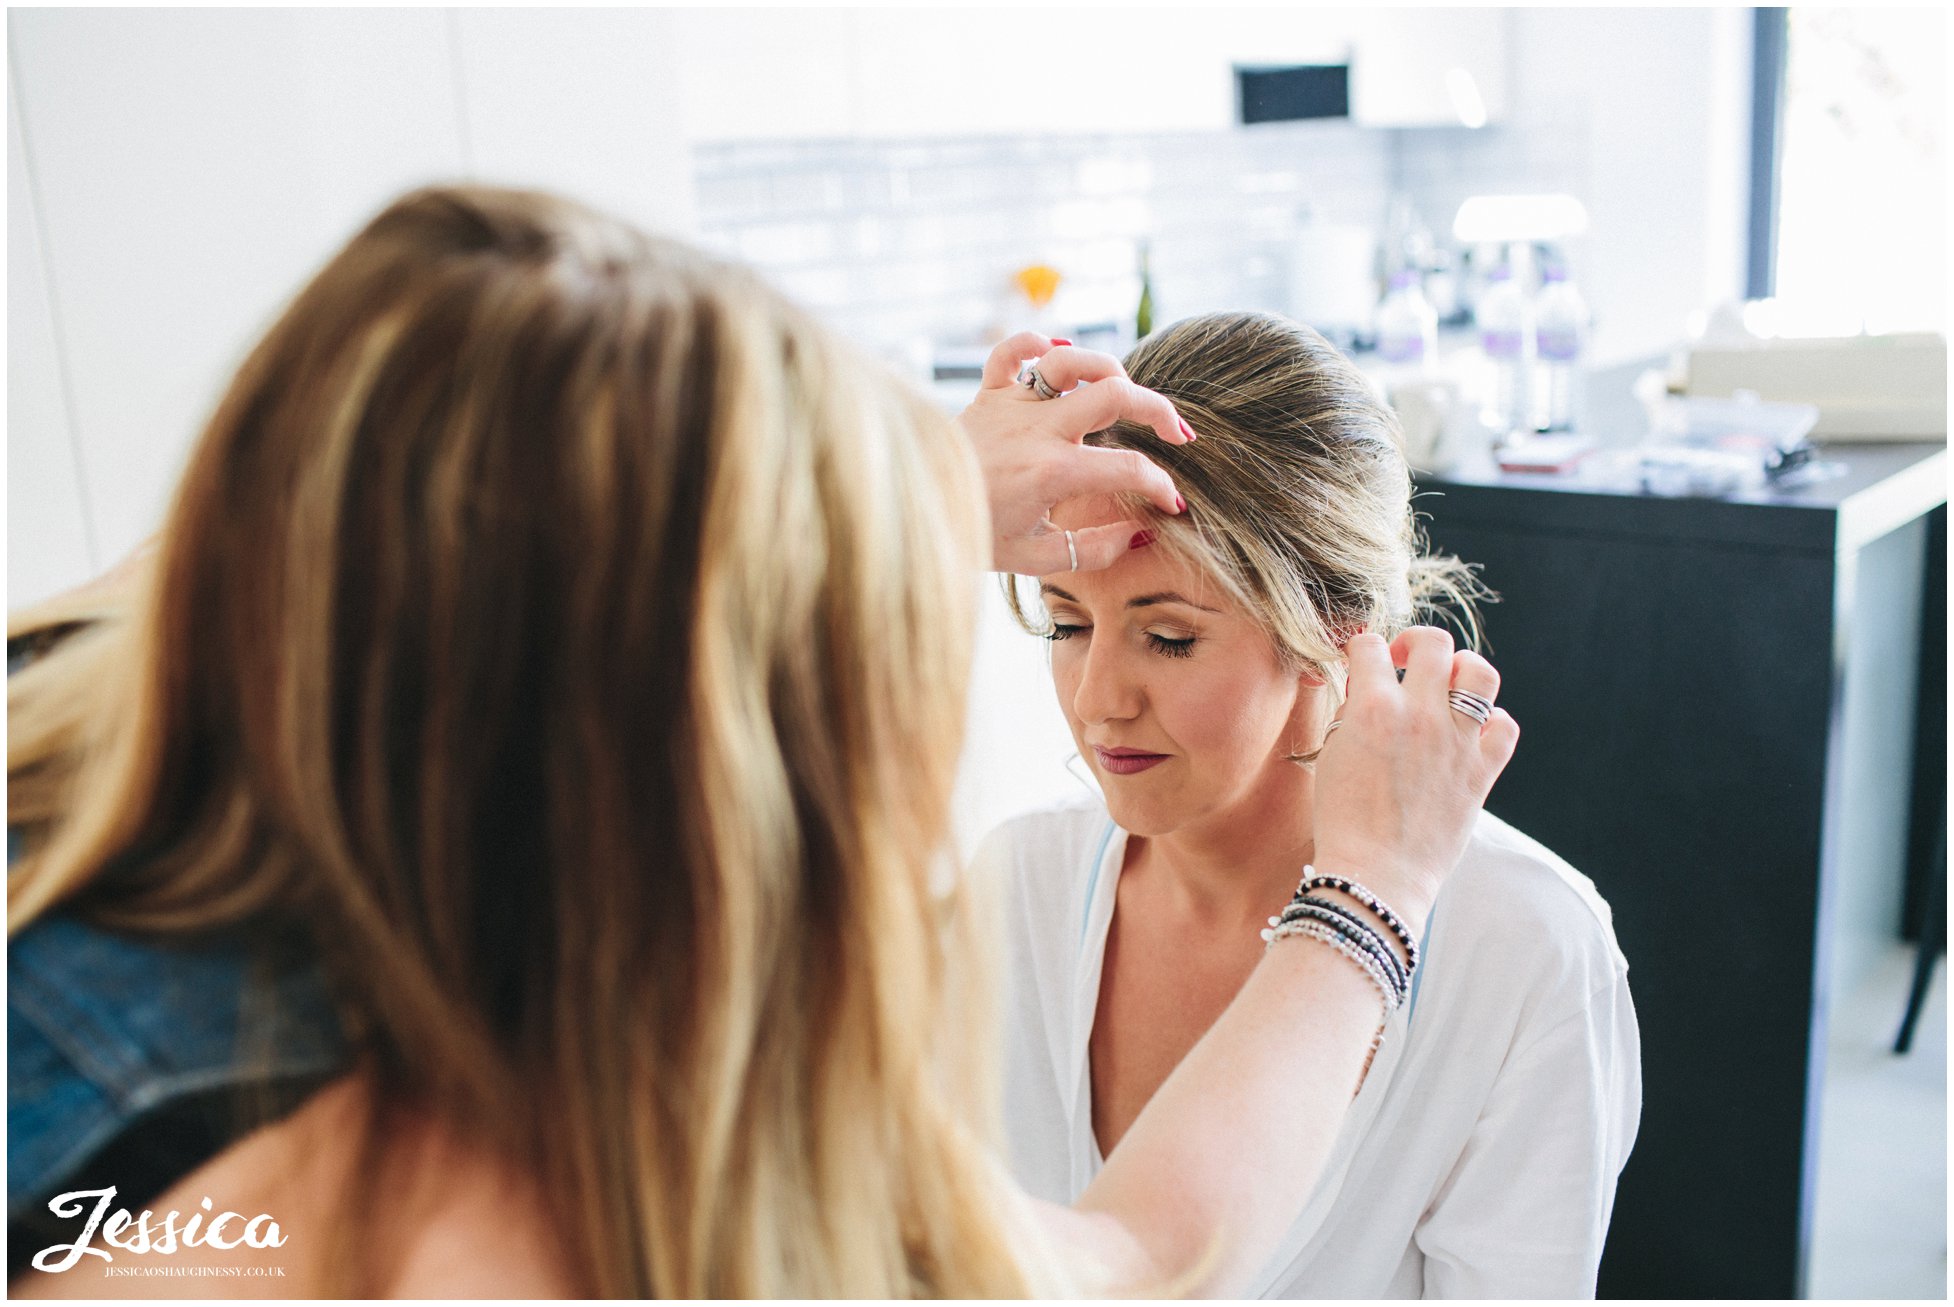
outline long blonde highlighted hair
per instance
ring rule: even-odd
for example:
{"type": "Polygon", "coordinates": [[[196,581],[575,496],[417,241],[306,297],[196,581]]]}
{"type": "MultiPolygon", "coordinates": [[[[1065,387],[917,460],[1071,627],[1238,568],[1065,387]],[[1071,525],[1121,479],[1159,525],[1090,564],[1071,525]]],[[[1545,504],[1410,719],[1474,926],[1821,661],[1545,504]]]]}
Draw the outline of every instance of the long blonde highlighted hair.
{"type": "Polygon", "coordinates": [[[947,949],[928,872],[945,845],[986,530],[971,452],[932,407],[745,272],[545,194],[436,187],[390,205],[315,277],[248,358],[196,446],[148,572],[126,604],[12,679],[11,822],[29,827],[29,850],[9,889],[9,934],[58,908],[114,929],[175,936],[271,921],[301,928],[322,960],[383,1102],[423,1107],[536,1178],[580,1292],[609,1296],[1001,1296],[1025,1291],[976,1115],[940,1069],[947,949]]]}

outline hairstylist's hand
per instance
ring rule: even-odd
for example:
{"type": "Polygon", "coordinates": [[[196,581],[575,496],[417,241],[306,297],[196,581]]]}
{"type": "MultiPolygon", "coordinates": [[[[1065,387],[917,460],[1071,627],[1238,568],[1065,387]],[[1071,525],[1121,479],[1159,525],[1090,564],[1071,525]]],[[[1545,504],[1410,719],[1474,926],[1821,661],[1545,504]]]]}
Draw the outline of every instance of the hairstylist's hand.
{"type": "MultiPolygon", "coordinates": [[[[1084,446],[1083,437],[1123,419],[1151,427],[1166,441],[1182,445],[1195,437],[1165,397],[1131,383],[1117,359],[1024,331],[1000,343],[988,357],[979,394],[956,421],[976,451],[986,483],[992,521],[994,570],[1037,576],[1066,572],[1073,567],[1064,532],[1049,521],[1052,506],[1075,497],[1137,491],[1168,514],[1184,510],[1170,476],[1137,452],[1084,446]],[[1063,393],[1056,400],[1044,400],[1016,380],[1022,361],[1034,358],[1048,386],[1063,393]]],[[[1073,531],[1079,571],[1106,568],[1126,552],[1145,522],[1130,520],[1073,531]]]]}
{"type": "Polygon", "coordinates": [[[1495,708],[1484,726],[1449,705],[1447,695],[1454,687],[1493,700],[1501,683],[1494,667],[1474,652],[1455,651],[1451,634],[1438,627],[1413,627],[1388,646],[1380,636],[1360,633],[1347,644],[1348,692],[1338,727],[1318,758],[1315,786],[1315,867],[1320,873],[1338,875],[1363,883],[1399,911],[1423,921],[1441,885],[1464,851],[1476,815],[1513,753],[1520,730],[1506,710],[1495,708]],[[1393,668],[1406,668],[1401,684],[1393,668]]]}

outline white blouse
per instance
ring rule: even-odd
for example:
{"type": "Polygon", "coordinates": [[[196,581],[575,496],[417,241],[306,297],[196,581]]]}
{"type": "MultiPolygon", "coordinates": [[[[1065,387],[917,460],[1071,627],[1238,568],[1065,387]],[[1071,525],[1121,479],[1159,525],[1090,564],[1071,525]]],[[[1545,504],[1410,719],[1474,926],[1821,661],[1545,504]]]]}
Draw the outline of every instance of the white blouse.
{"type": "MultiPolygon", "coordinates": [[[[1591,1297],[1619,1173],[1634,1141],[1641,1107],[1639,1032],[1607,906],[1587,880],[1547,849],[1483,812],[1465,854],[1432,910],[1412,1002],[1392,1017],[1378,1055],[1343,1125],[1323,1177],[1253,1289],[1252,1296],[1293,1298],[1591,1297]]],[[[1095,796],[1013,819],[988,836],[975,861],[1002,879],[1008,967],[1004,1005],[1005,1124],[1014,1174],[1032,1195],[1064,1204],[1074,1201],[1103,1164],[1092,1129],[1089,1043],[1126,838],[1095,796]]]]}

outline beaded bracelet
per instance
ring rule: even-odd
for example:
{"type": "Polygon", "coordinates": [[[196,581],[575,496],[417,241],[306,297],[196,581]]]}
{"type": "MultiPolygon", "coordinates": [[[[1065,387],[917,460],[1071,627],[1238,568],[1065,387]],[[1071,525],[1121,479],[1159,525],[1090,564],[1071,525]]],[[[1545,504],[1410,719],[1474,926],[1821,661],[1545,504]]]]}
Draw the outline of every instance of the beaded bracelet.
{"type": "Polygon", "coordinates": [[[1361,951],[1372,960],[1390,989],[1391,1007],[1400,1006],[1408,995],[1409,989],[1408,980],[1386,962],[1378,950],[1378,942],[1344,923],[1307,914],[1285,919],[1289,922],[1312,922],[1329,930],[1361,951]]]}
{"type": "Polygon", "coordinates": [[[1416,941],[1400,919],[1372,892],[1360,884],[1340,877],[1314,874],[1312,867],[1305,866],[1304,879],[1297,892],[1296,899],[1304,898],[1313,890],[1323,888],[1336,889],[1348,895],[1375,913],[1405,947],[1410,969],[1416,971],[1418,952],[1416,941]]]}
{"type": "Polygon", "coordinates": [[[1408,978],[1414,968],[1411,962],[1399,954],[1373,923],[1375,917],[1368,919],[1339,902],[1313,894],[1305,895],[1299,892],[1284,912],[1300,911],[1304,905],[1331,913],[1362,930],[1382,947],[1394,969],[1402,973],[1408,978]]]}
{"type": "Polygon", "coordinates": [[[1410,972],[1378,931],[1355,915],[1323,901],[1305,900],[1291,903],[1281,916],[1272,921],[1272,925],[1301,920],[1315,920],[1327,926],[1374,958],[1387,975],[1397,1000],[1401,1002],[1409,990],[1410,972]]]}
{"type": "Polygon", "coordinates": [[[1269,948],[1284,938],[1298,935],[1331,945],[1359,966],[1378,989],[1388,1012],[1398,1005],[1396,988],[1372,955],[1329,926],[1312,920],[1290,921],[1270,930],[1269,948]]]}
{"type": "Polygon", "coordinates": [[[1405,946],[1408,953],[1415,957],[1416,941],[1398,916],[1371,891],[1359,883],[1335,876],[1313,874],[1313,868],[1305,866],[1303,879],[1295,896],[1300,899],[1317,889],[1330,888],[1343,892],[1376,914],[1383,923],[1405,946]]]}
{"type": "MultiPolygon", "coordinates": [[[[1268,947],[1272,947],[1276,941],[1294,936],[1312,939],[1332,947],[1356,964],[1374,984],[1382,999],[1386,1016],[1396,1010],[1393,991],[1374,960],[1337,935],[1329,928],[1313,921],[1300,921],[1286,924],[1264,932],[1269,938],[1268,947]]],[[[1370,1054],[1373,1058],[1383,1039],[1388,1023],[1380,1022],[1370,1046],[1370,1054]]],[[[1367,1057],[1366,1071],[1370,1063],[1367,1057]]]]}

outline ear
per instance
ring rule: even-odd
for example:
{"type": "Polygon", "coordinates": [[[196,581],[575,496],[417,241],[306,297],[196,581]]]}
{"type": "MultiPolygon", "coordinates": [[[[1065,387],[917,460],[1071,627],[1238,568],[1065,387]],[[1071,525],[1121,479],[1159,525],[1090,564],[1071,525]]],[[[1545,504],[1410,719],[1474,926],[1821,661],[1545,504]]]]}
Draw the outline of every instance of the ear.
{"type": "Polygon", "coordinates": [[[1319,689],[1329,684],[1329,678],[1317,669],[1310,667],[1299,672],[1297,678],[1299,687],[1306,692],[1319,689]]]}
{"type": "MultiPolygon", "coordinates": [[[[1309,747],[1320,746],[1324,711],[1326,707],[1324,691],[1330,682],[1319,672],[1312,668],[1297,673],[1297,693],[1287,725],[1288,736],[1292,741],[1314,739],[1317,744],[1309,747]]],[[[1292,757],[1306,751],[1303,745],[1292,743],[1287,750],[1292,757]]]]}

